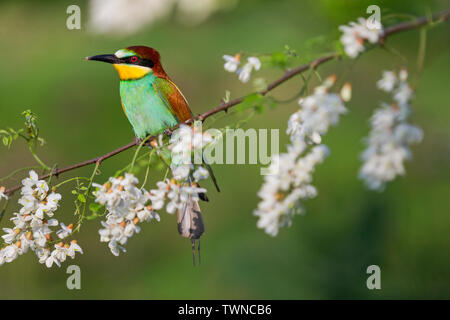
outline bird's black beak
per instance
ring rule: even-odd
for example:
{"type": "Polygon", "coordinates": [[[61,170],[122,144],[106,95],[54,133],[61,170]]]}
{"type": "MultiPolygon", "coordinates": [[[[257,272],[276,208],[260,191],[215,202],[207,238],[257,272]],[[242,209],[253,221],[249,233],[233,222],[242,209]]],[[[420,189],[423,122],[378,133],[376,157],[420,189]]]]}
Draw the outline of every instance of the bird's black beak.
{"type": "Polygon", "coordinates": [[[115,55],[108,54],[104,54],[102,55],[98,55],[84,58],[86,59],[84,60],[89,60],[100,61],[113,64],[117,64],[121,62],[120,61],[115,55]]]}

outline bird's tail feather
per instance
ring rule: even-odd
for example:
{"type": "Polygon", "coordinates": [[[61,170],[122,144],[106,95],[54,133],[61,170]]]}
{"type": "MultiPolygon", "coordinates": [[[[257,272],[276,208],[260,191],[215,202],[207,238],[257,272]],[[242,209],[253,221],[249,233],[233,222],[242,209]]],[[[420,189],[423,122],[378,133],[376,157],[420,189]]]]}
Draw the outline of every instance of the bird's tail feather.
{"type": "Polygon", "coordinates": [[[193,253],[194,265],[195,267],[195,242],[198,241],[198,247],[199,265],[200,263],[200,238],[203,234],[205,230],[205,226],[204,222],[198,202],[198,200],[194,199],[190,196],[188,200],[184,206],[178,210],[177,217],[177,221],[178,231],[180,235],[191,240],[192,247],[193,253]]]}
{"type": "Polygon", "coordinates": [[[218,192],[220,192],[220,189],[217,183],[217,181],[215,176],[211,167],[208,163],[203,153],[203,162],[207,170],[208,171],[211,178],[218,192]]]}

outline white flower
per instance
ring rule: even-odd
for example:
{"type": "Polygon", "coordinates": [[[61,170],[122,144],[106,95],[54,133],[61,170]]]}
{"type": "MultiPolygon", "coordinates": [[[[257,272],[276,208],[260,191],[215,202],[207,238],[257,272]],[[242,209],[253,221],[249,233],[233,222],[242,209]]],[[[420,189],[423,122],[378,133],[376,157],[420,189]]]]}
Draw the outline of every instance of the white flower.
{"type": "Polygon", "coordinates": [[[35,252],[39,260],[39,263],[44,264],[42,263],[46,263],[46,261],[50,255],[51,251],[49,249],[45,248],[40,248],[35,251],[35,252]]]}
{"type": "Polygon", "coordinates": [[[177,165],[171,164],[171,167],[173,178],[179,181],[183,181],[187,179],[191,170],[192,165],[177,165]]]}
{"type": "Polygon", "coordinates": [[[411,99],[413,94],[413,90],[410,87],[407,82],[401,82],[396,90],[395,90],[393,99],[400,105],[406,104],[411,99]]]}
{"type": "Polygon", "coordinates": [[[396,84],[397,82],[397,77],[395,73],[391,71],[383,71],[383,74],[382,79],[380,79],[377,83],[377,87],[381,90],[388,92],[391,92],[396,84]]]}
{"type": "Polygon", "coordinates": [[[72,233],[73,229],[73,225],[71,224],[68,226],[67,227],[64,223],[60,223],[61,229],[56,232],[58,233],[56,233],[60,239],[66,238],[67,237],[72,233]]]}
{"type": "Polygon", "coordinates": [[[45,199],[49,190],[49,188],[47,184],[44,180],[39,180],[39,178],[36,172],[32,170],[29,173],[29,177],[22,180],[23,188],[22,186],[21,194],[24,196],[28,196],[35,195],[37,199],[41,201],[45,199]]]}
{"type": "Polygon", "coordinates": [[[29,189],[40,183],[40,181],[37,174],[34,170],[30,170],[32,171],[29,171],[29,177],[28,177],[23,180],[22,181],[23,188],[22,189],[23,192],[28,191],[29,191],[29,189]]]}
{"type": "Polygon", "coordinates": [[[161,181],[157,182],[157,185],[158,189],[154,189],[150,190],[149,195],[149,197],[152,203],[152,208],[156,210],[162,209],[164,206],[165,197],[170,188],[170,184],[169,180],[165,180],[167,181],[161,181]]]}
{"type": "Polygon", "coordinates": [[[21,247],[15,244],[10,244],[12,245],[7,246],[2,250],[2,254],[4,261],[5,262],[9,263],[13,261],[20,255],[23,253],[21,247]]]}
{"type": "Polygon", "coordinates": [[[256,70],[259,70],[261,66],[261,64],[260,60],[256,57],[249,57],[248,59],[248,63],[246,63],[256,70]]]}
{"type": "Polygon", "coordinates": [[[67,247],[67,255],[74,259],[76,251],[82,254],[83,254],[83,250],[82,249],[77,243],[75,240],[73,240],[70,245],[68,249],[67,247]]]}
{"type": "Polygon", "coordinates": [[[124,235],[129,238],[130,237],[132,237],[135,233],[139,233],[140,231],[140,227],[136,224],[132,222],[129,222],[124,229],[124,235]]]}
{"type": "Polygon", "coordinates": [[[18,233],[20,233],[20,229],[15,229],[15,230],[8,228],[3,228],[3,230],[6,234],[2,236],[4,242],[10,244],[15,241],[16,238],[18,233]]]}
{"type": "MultiPolygon", "coordinates": [[[[61,265],[61,264],[58,258],[55,256],[51,254],[51,255],[46,257],[45,259],[45,263],[48,268],[51,268],[55,263],[59,268],[61,265]]],[[[41,257],[40,260],[41,262],[41,257]]]]}
{"type": "Polygon", "coordinates": [[[248,82],[250,78],[252,70],[259,70],[261,66],[261,63],[259,59],[255,57],[249,57],[246,64],[239,70],[238,71],[239,76],[239,80],[244,83],[248,82]]]}
{"type": "MultiPolygon", "coordinates": [[[[60,262],[64,262],[66,260],[67,254],[67,249],[64,245],[60,244],[55,244],[54,247],[55,249],[52,251],[51,256],[52,257],[58,261],[60,262]]],[[[58,265],[59,267],[59,264],[58,265]]]]}
{"type": "Polygon", "coordinates": [[[200,181],[201,180],[207,179],[209,176],[209,171],[202,166],[199,166],[195,171],[193,174],[193,177],[196,182],[200,181]]]}
{"type": "Polygon", "coordinates": [[[62,198],[60,194],[56,193],[52,193],[47,197],[46,201],[41,202],[36,206],[38,206],[36,210],[36,216],[40,218],[40,219],[44,219],[44,215],[45,213],[48,217],[52,217],[54,213],[57,209],[59,200],[62,198]]]}
{"type": "Polygon", "coordinates": [[[229,72],[233,72],[232,73],[236,72],[238,67],[240,63],[240,55],[238,54],[234,56],[226,55],[224,55],[223,58],[226,62],[224,65],[224,69],[229,72]]]}
{"type": "Polygon", "coordinates": [[[108,244],[108,246],[113,254],[114,255],[119,257],[120,251],[126,252],[126,249],[120,245],[115,241],[110,241],[108,244]]]}
{"type": "Polygon", "coordinates": [[[358,18],[357,23],[353,22],[350,22],[349,25],[343,25],[338,28],[343,32],[343,34],[340,39],[341,43],[344,45],[344,49],[347,55],[352,58],[356,58],[359,54],[364,51],[364,42],[369,41],[370,43],[374,43],[378,42],[379,38],[382,33],[382,28],[368,28],[367,24],[367,20],[363,18],[358,18]]]}
{"type": "Polygon", "coordinates": [[[40,229],[34,231],[33,236],[35,244],[40,247],[45,247],[45,246],[47,242],[47,234],[50,234],[48,233],[44,233],[44,230],[40,229]]]}
{"type": "Polygon", "coordinates": [[[36,210],[39,204],[38,200],[32,195],[23,195],[18,201],[18,203],[22,205],[22,207],[20,211],[21,214],[25,214],[30,213],[36,210]]]}
{"type": "Polygon", "coordinates": [[[137,214],[136,214],[140,221],[146,221],[148,222],[155,218],[156,221],[160,221],[160,217],[157,212],[153,211],[151,206],[142,206],[140,207],[141,208],[137,207],[137,214]]]}
{"type": "Polygon", "coordinates": [[[32,217],[30,215],[26,216],[22,215],[16,213],[15,216],[10,219],[14,224],[17,228],[22,229],[26,228],[26,227],[29,223],[32,217]]]}

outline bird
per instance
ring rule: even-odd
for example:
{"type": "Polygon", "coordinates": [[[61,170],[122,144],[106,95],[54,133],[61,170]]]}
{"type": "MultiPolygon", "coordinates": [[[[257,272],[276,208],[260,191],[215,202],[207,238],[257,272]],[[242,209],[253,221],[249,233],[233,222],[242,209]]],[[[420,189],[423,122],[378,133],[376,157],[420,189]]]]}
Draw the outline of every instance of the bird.
{"type": "MultiPolygon", "coordinates": [[[[113,65],[118,73],[120,80],[120,94],[123,111],[131,125],[138,140],[143,140],[150,136],[163,132],[167,129],[175,126],[192,118],[193,114],[185,97],[164,70],[161,63],[161,57],[158,51],[150,47],[140,45],[127,47],[117,51],[113,54],[103,54],[86,57],[85,60],[105,62],[113,65]]],[[[198,240],[198,253],[200,262],[200,238],[204,232],[205,228],[198,201],[190,198],[184,207],[178,210],[177,224],[180,235],[190,239],[192,244],[193,257],[195,266],[195,241],[198,240]]],[[[204,164],[208,170],[217,190],[220,191],[213,173],[209,165],[204,159],[204,164]]],[[[199,195],[202,200],[208,201],[205,194],[199,195]]]]}

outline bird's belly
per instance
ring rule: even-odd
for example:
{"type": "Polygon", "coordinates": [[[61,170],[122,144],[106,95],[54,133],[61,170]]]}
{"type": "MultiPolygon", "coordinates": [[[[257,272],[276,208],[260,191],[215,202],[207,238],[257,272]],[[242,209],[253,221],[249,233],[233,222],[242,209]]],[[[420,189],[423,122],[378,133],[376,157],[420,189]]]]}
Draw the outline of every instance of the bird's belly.
{"type": "Polygon", "coordinates": [[[142,78],[142,79],[130,81],[121,81],[120,88],[121,98],[126,115],[134,130],[135,134],[138,138],[143,139],[147,136],[163,131],[165,129],[176,125],[177,121],[160,98],[158,94],[153,88],[151,79],[142,78]]]}

